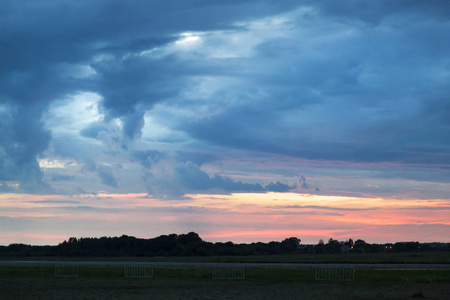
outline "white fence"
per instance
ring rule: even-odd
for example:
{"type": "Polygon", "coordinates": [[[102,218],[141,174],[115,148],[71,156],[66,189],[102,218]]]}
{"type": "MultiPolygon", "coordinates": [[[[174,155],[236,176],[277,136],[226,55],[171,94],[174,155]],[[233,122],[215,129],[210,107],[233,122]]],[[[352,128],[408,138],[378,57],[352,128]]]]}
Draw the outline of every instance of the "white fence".
{"type": "Polygon", "coordinates": [[[151,266],[127,266],[125,267],[124,268],[124,275],[125,277],[134,278],[149,278],[153,277],[153,267],[151,266]]]}
{"type": "Polygon", "coordinates": [[[245,279],[245,267],[212,267],[211,269],[211,273],[212,279],[245,279]]]}
{"type": "Polygon", "coordinates": [[[315,270],[315,280],[332,281],[354,281],[355,277],[355,268],[353,267],[340,267],[325,266],[321,267],[316,267],[315,270]]]}
{"type": "Polygon", "coordinates": [[[68,266],[58,265],[54,267],[54,276],[57,277],[79,277],[80,275],[79,266],[68,266]]]}

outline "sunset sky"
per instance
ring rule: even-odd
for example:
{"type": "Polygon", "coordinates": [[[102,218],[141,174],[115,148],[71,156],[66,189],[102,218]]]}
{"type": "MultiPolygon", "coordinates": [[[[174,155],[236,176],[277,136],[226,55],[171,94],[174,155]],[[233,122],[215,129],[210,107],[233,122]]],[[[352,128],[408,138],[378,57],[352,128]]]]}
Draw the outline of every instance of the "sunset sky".
{"type": "Polygon", "coordinates": [[[265,242],[297,237],[304,243],[316,243],[321,239],[362,239],[370,243],[405,241],[450,241],[450,2],[438,0],[326,0],[268,1],[258,0],[196,1],[50,0],[4,0],[0,7],[0,245],[19,243],[39,245],[59,243],[70,237],[134,236],[149,239],[163,234],[197,232],[205,241],[265,242]]]}

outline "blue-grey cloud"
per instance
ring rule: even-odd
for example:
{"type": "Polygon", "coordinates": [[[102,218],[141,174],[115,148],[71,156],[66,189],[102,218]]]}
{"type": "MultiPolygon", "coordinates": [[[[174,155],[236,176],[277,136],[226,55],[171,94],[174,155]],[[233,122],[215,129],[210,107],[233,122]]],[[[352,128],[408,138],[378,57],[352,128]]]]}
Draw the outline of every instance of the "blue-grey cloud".
{"type": "MultiPolygon", "coordinates": [[[[211,190],[234,191],[288,191],[292,187],[280,181],[263,186],[263,181],[238,179],[204,172],[200,168],[203,164],[220,160],[234,151],[250,156],[264,154],[311,160],[419,165],[441,170],[432,177],[448,178],[450,119],[448,59],[450,5],[445,1],[365,1],[361,0],[331,1],[186,1],[129,2],[100,0],[93,3],[62,1],[57,5],[50,1],[28,2],[6,1],[0,13],[0,33],[2,37],[0,81],[0,177],[2,190],[10,190],[9,181],[19,182],[19,190],[35,191],[50,188],[37,161],[40,156],[51,155],[76,160],[85,176],[98,176],[105,185],[118,188],[117,177],[125,171],[116,167],[115,160],[139,162],[143,186],[160,195],[182,195],[187,192],[211,190]],[[54,133],[45,120],[54,101],[72,97],[81,92],[91,92],[99,96],[99,117],[83,127],[54,133]],[[151,131],[145,122],[150,118],[162,128],[150,141],[142,138],[151,131]],[[157,173],[158,164],[169,157],[175,162],[164,170],[167,175],[157,173]],[[197,39],[198,45],[183,43],[183,37],[197,39]],[[101,167],[99,160],[112,160],[111,167],[101,167]]],[[[396,177],[435,181],[424,171],[410,175],[401,172],[396,177]]],[[[393,177],[384,171],[372,175],[376,177],[393,177]]],[[[304,179],[298,183],[300,188],[310,188],[304,179]]]]}
{"type": "Polygon", "coordinates": [[[28,203],[34,203],[57,204],[76,204],[80,203],[80,201],[72,200],[43,200],[41,201],[31,201],[28,203]]]}
{"type": "Polygon", "coordinates": [[[140,164],[146,168],[151,168],[152,165],[156,163],[161,159],[165,157],[165,154],[159,151],[153,150],[137,150],[132,152],[132,157],[138,161],[140,162],[140,164]]]}
{"type": "Polygon", "coordinates": [[[115,188],[117,188],[118,184],[118,182],[115,176],[114,175],[113,170],[110,166],[102,165],[97,167],[97,174],[98,176],[101,180],[102,184],[115,188]]]}
{"type": "Polygon", "coordinates": [[[302,175],[300,178],[299,182],[301,190],[302,189],[308,189],[310,188],[310,184],[308,183],[307,182],[305,176],[302,175]]]}
{"type": "MultiPolygon", "coordinates": [[[[7,116],[0,125],[3,138],[0,145],[3,150],[0,175],[3,180],[18,180],[22,182],[40,181],[42,176],[35,157],[47,148],[50,136],[40,119],[51,101],[82,90],[99,92],[104,97],[103,106],[108,116],[120,116],[124,123],[124,135],[131,138],[139,137],[143,122],[141,111],[137,116],[133,105],[142,102],[149,106],[169,95],[176,95],[176,86],[182,86],[182,80],[175,81],[162,78],[174,72],[164,72],[165,61],[157,62],[155,68],[141,60],[119,58],[131,52],[136,53],[166,44],[176,39],[175,35],[185,30],[190,31],[206,30],[231,27],[233,22],[249,15],[269,15],[273,8],[280,10],[286,9],[279,5],[269,5],[263,2],[244,4],[248,8],[258,8],[257,13],[252,9],[243,14],[240,3],[212,3],[200,1],[190,4],[169,1],[165,2],[131,3],[126,4],[120,1],[98,1],[91,3],[64,1],[55,6],[50,1],[28,2],[4,1],[0,16],[0,34],[2,38],[0,79],[2,83],[0,103],[9,106],[3,111],[7,116]],[[120,57],[103,65],[95,62],[96,57],[110,55],[120,57]],[[82,71],[90,65],[94,66],[98,75],[90,78],[82,71]],[[198,10],[206,12],[203,18],[198,18],[198,10]],[[21,147],[13,152],[10,147],[21,147]]],[[[85,130],[82,134],[89,135],[95,132],[85,130]]]]}
{"type": "Polygon", "coordinates": [[[51,181],[73,181],[75,178],[75,176],[68,175],[64,174],[55,174],[51,176],[51,181]]]}
{"type": "MultiPolygon", "coordinates": [[[[219,158],[209,153],[197,152],[176,151],[170,154],[173,159],[179,163],[183,163],[189,161],[196,165],[200,166],[205,163],[214,162],[219,158]]],[[[156,163],[162,159],[166,158],[170,155],[167,153],[155,150],[135,150],[131,152],[132,158],[136,160],[144,167],[150,169],[156,163]]]]}
{"type": "Polygon", "coordinates": [[[98,139],[98,136],[101,131],[108,131],[108,125],[103,122],[95,122],[90,124],[89,125],[89,126],[81,130],[80,133],[82,136],[95,139],[98,139]]]}
{"type": "Polygon", "coordinates": [[[288,206],[277,206],[273,208],[295,209],[313,209],[328,210],[347,211],[363,211],[372,210],[376,210],[379,208],[360,208],[340,207],[322,206],[310,205],[292,205],[288,206]]]}
{"type": "Polygon", "coordinates": [[[19,190],[30,191],[35,191],[40,187],[48,189],[48,187],[43,181],[43,175],[36,159],[37,155],[47,148],[50,138],[50,132],[44,128],[40,115],[40,111],[39,107],[24,107],[13,105],[5,105],[0,112],[0,180],[11,181],[16,181],[20,183],[19,190]]]}
{"type": "Polygon", "coordinates": [[[269,184],[265,185],[265,189],[268,191],[275,192],[287,192],[295,188],[295,185],[291,186],[290,186],[279,181],[275,182],[270,182],[269,184]]]}
{"type": "Polygon", "coordinates": [[[261,192],[265,190],[260,184],[251,184],[243,183],[239,181],[235,181],[230,178],[225,176],[215,175],[212,177],[205,172],[199,169],[199,166],[189,161],[185,163],[179,163],[175,168],[175,179],[181,186],[189,190],[198,191],[215,189],[220,189],[226,192],[261,192]]]}
{"type": "MultiPolygon", "coordinates": [[[[418,14],[424,18],[423,11],[410,11],[404,16],[397,10],[390,11],[387,2],[375,5],[385,17],[375,24],[369,23],[362,27],[355,23],[343,23],[339,22],[340,11],[336,11],[333,19],[326,19],[316,11],[310,16],[301,15],[296,21],[309,27],[319,35],[323,34],[323,40],[318,40],[313,36],[307,36],[311,43],[318,43],[316,56],[305,56],[303,40],[293,34],[286,38],[268,40],[256,47],[258,55],[255,60],[245,58],[241,63],[246,67],[235,75],[245,80],[248,85],[237,97],[235,104],[211,118],[180,123],[180,128],[184,128],[194,137],[228,147],[233,147],[285,154],[301,158],[369,162],[392,161],[411,163],[450,163],[450,157],[442,154],[449,151],[449,144],[441,137],[449,134],[449,128],[444,116],[448,114],[447,86],[443,80],[434,80],[434,74],[446,74],[442,67],[449,55],[437,49],[450,45],[450,40],[444,35],[442,21],[433,20],[434,8],[428,12],[430,18],[418,23],[414,21],[418,14]],[[326,35],[318,30],[327,22],[329,31],[337,35],[335,40],[326,41],[326,35]],[[278,63],[270,72],[258,72],[266,59],[278,63]],[[406,28],[400,29],[390,21],[395,15],[406,28]],[[257,100],[249,97],[247,91],[262,94],[257,100]],[[433,106],[442,108],[441,113],[430,109],[430,100],[433,106]],[[382,25],[390,29],[391,35],[382,30],[382,25]],[[398,42],[399,36],[403,42],[398,42]]],[[[327,14],[333,15],[331,10],[327,14]]]]}
{"type": "Polygon", "coordinates": [[[145,111],[135,111],[134,113],[130,114],[127,115],[124,119],[124,125],[123,132],[124,130],[124,135],[131,139],[136,139],[141,138],[142,134],[142,128],[143,128],[145,124],[144,119],[144,115],[145,111]]]}
{"type": "Polygon", "coordinates": [[[166,166],[164,160],[155,165],[151,168],[151,172],[146,172],[144,178],[148,192],[149,193],[161,198],[176,199],[182,198],[185,194],[206,192],[211,193],[255,192],[263,192],[268,190],[258,183],[246,183],[241,181],[235,180],[230,177],[216,174],[211,175],[200,169],[198,165],[190,161],[177,163],[173,166],[170,164],[166,166]]]}

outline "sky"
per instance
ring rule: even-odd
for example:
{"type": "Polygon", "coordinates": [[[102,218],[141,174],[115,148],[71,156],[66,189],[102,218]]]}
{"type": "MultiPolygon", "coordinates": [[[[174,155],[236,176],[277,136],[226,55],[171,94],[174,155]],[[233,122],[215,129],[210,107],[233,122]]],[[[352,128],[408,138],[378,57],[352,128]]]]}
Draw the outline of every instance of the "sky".
{"type": "Polygon", "coordinates": [[[149,239],[163,234],[197,232],[205,241],[242,243],[277,241],[296,236],[304,243],[317,243],[321,239],[362,239],[370,243],[405,241],[450,242],[450,35],[450,2],[439,0],[411,0],[275,1],[253,0],[226,1],[202,0],[184,1],[60,0],[2,0],[0,12],[0,246],[15,243],[55,245],[71,237],[133,236],[149,239]]]}

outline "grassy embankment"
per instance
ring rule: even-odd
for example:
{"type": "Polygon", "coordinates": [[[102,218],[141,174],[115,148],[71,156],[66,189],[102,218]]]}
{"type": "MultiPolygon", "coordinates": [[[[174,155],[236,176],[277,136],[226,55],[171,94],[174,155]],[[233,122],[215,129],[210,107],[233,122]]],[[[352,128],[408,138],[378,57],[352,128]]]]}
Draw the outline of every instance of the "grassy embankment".
{"type": "MultiPolygon", "coordinates": [[[[378,299],[382,298],[399,299],[407,299],[413,297],[425,297],[429,299],[450,299],[450,269],[395,270],[391,269],[356,269],[355,282],[314,282],[314,268],[246,268],[246,280],[212,280],[210,268],[181,268],[155,267],[153,279],[130,279],[123,276],[123,267],[80,267],[80,278],[55,278],[53,267],[41,267],[0,267],[0,299],[174,299],[311,299],[378,299]]],[[[165,258],[127,259],[131,261],[204,261],[227,262],[312,262],[323,263],[327,262],[376,263],[449,263],[450,253],[391,254],[379,255],[342,255],[242,257],[165,258]]]]}
{"type": "Polygon", "coordinates": [[[123,267],[80,267],[80,278],[54,278],[53,267],[0,267],[0,299],[154,299],[294,299],[299,298],[332,299],[374,299],[385,298],[398,299],[423,296],[432,299],[446,299],[450,297],[450,269],[428,270],[389,270],[357,269],[354,282],[314,282],[314,268],[246,268],[246,280],[211,280],[210,268],[154,268],[154,278],[146,279],[131,279],[123,277],[123,267]]]}
{"type": "Polygon", "coordinates": [[[404,252],[402,253],[354,253],[332,254],[315,254],[311,255],[303,254],[277,255],[253,256],[206,256],[200,257],[196,256],[180,257],[85,257],[0,257],[0,260],[19,260],[32,261],[36,260],[47,261],[110,261],[133,262],[137,261],[148,262],[218,262],[222,263],[226,262],[235,263],[374,263],[388,264],[392,263],[429,264],[450,264],[450,252],[404,252]]]}

